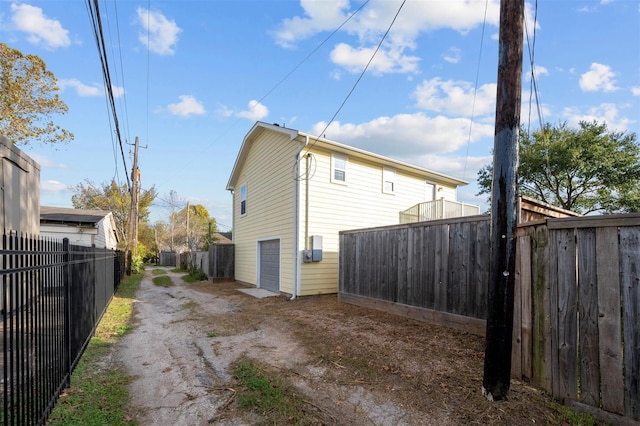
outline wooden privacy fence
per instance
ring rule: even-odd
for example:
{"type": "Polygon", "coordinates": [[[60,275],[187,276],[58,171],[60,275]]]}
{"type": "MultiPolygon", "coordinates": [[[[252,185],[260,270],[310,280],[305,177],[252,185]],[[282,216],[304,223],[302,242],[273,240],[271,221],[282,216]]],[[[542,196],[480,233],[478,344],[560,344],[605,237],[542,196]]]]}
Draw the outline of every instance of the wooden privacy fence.
{"type": "Polygon", "coordinates": [[[461,218],[440,220],[360,230],[340,232],[339,295],[341,301],[375,308],[425,321],[439,322],[478,334],[484,334],[487,311],[487,291],[489,259],[489,230],[490,224],[488,216],[473,216],[461,218]]]}
{"type": "Polygon", "coordinates": [[[542,223],[524,226],[519,229],[515,297],[512,373],[546,390],[558,399],[601,409],[640,421],[640,214],[558,219],[550,219],[542,223]]]}
{"type": "MultiPolygon", "coordinates": [[[[552,219],[521,225],[518,230],[512,368],[513,376],[527,380],[569,404],[600,409],[640,421],[640,214],[552,219]]],[[[489,275],[489,219],[487,215],[340,232],[339,296],[341,301],[374,308],[416,319],[448,325],[484,336],[489,275]]]]}

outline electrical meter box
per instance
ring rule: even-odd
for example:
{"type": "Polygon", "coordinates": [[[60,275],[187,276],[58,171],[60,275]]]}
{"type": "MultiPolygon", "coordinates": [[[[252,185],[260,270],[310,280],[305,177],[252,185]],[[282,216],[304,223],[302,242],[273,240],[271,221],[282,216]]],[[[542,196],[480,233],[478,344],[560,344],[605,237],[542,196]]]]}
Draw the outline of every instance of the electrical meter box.
{"type": "Polygon", "coordinates": [[[303,260],[306,264],[306,262],[318,262],[322,260],[323,242],[323,237],[318,235],[314,235],[310,237],[311,243],[311,250],[305,250],[303,256],[303,260]]]}

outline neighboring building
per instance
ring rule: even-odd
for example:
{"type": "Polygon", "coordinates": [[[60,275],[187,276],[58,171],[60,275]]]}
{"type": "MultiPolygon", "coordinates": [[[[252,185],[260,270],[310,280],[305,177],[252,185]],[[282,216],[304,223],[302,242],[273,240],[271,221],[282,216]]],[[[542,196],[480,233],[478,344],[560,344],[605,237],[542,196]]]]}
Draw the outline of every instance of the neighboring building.
{"type": "Polygon", "coordinates": [[[217,232],[213,234],[213,239],[215,240],[214,244],[219,244],[224,245],[229,244],[233,244],[232,237],[232,233],[230,232],[217,232]]]}
{"type": "Polygon", "coordinates": [[[116,227],[112,212],[97,210],[88,210],[67,208],[40,206],[40,235],[60,240],[67,237],[72,244],[90,247],[95,244],[96,247],[103,248],[116,249],[118,240],[116,227]]]}
{"type": "Polygon", "coordinates": [[[227,185],[233,196],[233,241],[235,245],[235,277],[238,281],[297,296],[338,292],[338,262],[339,230],[398,224],[400,212],[419,203],[436,199],[455,200],[457,187],[467,182],[376,154],[284,127],[257,122],[244,139],[227,185]]]}
{"type": "Polygon", "coordinates": [[[37,235],[39,228],[39,222],[38,215],[40,199],[40,165],[13,145],[9,140],[0,135],[0,186],[1,190],[0,213],[0,230],[7,232],[15,232],[30,235],[37,235]]]}

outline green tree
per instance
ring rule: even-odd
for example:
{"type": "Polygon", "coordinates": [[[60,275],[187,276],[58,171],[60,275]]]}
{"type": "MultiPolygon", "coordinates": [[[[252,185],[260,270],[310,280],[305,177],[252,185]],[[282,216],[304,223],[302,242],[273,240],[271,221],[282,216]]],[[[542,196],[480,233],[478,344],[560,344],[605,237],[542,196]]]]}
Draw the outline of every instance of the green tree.
{"type": "Polygon", "coordinates": [[[33,141],[48,143],[68,142],[74,138],[73,134],[57,125],[50,119],[53,114],[65,114],[68,110],[67,105],[60,99],[58,92],[57,79],[51,71],[47,70],[46,65],[42,59],[35,55],[23,55],[19,50],[11,48],[4,43],[0,43],[0,133],[16,144],[27,144],[33,141]]]}
{"type": "MultiPolygon", "coordinates": [[[[72,205],[78,209],[96,209],[112,212],[119,233],[120,245],[122,247],[126,246],[127,238],[127,233],[129,229],[129,215],[131,204],[131,197],[126,185],[119,185],[114,179],[109,183],[104,183],[98,186],[87,180],[84,184],[82,183],[73,188],[72,205]]],[[[144,223],[148,222],[149,212],[150,207],[156,197],[156,191],[154,186],[147,190],[141,190],[138,206],[139,218],[139,223],[144,223]]]]}
{"type": "MultiPolygon", "coordinates": [[[[524,130],[520,131],[520,154],[518,172],[519,193],[562,208],[585,214],[595,212],[607,213],[640,212],[640,146],[635,133],[626,134],[621,132],[608,131],[607,125],[595,122],[580,122],[578,129],[571,129],[564,123],[557,126],[546,125],[544,128],[529,135],[524,130]]],[[[491,194],[492,172],[492,165],[485,165],[478,173],[479,194],[491,194]]]]}
{"type": "Polygon", "coordinates": [[[201,205],[197,204],[195,205],[188,205],[176,213],[175,223],[179,224],[178,228],[179,239],[184,242],[190,250],[208,250],[209,245],[214,242],[213,233],[217,232],[217,227],[215,218],[211,218],[207,209],[201,205]]]}

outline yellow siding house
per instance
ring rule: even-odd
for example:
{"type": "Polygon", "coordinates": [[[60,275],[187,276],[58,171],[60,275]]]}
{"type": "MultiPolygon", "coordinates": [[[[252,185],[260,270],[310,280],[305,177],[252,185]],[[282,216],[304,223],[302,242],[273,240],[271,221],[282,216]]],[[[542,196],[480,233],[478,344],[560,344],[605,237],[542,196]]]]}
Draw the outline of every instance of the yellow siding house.
{"type": "Polygon", "coordinates": [[[244,139],[227,185],[233,196],[233,241],[235,245],[235,277],[238,281],[274,291],[288,294],[293,297],[338,292],[338,265],[339,231],[344,230],[399,224],[399,213],[419,203],[439,199],[455,201],[457,187],[467,182],[429,170],[289,128],[258,122],[253,126],[244,139]]]}

